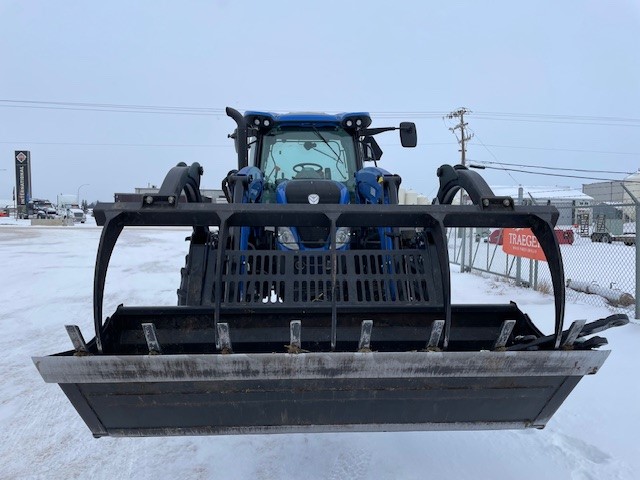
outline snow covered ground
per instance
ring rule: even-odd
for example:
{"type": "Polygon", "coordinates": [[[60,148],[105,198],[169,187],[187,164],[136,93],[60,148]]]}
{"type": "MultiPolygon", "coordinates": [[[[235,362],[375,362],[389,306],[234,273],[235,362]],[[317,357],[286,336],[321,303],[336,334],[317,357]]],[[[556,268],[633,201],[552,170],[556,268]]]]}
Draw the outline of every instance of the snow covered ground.
{"type": "MultiPolygon", "coordinates": [[[[63,325],[78,324],[87,339],[92,337],[92,282],[96,250],[100,233],[91,218],[87,224],[70,227],[32,227],[26,222],[0,218],[0,432],[0,479],[58,479],[81,478],[104,479],[225,478],[279,479],[289,477],[311,479],[425,479],[640,479],[640,323],[605,332],[612,353],[599,374],[583,379],[544,430],[467,432],[361,433],[120,439],[110,438],[94,439],[58,386],[44,383],[29,357],[54,353],[71,347],[63,325]]],[[[179,274],[187,247],[183,240],[189,230],[148,228],[125,231],[112,257],[105,298],[105,314],[111,313],[117,305],[175,304],[179,274]]],[[[457,272],[460,268],[452,268],[455,303],[507,302],[514,299],[545,331],[550,331],[553,317],[552,297],[525,289],[518,289],[505,282],[457,272]]],[[[593,320],[611,313],[608,309],[568,303],[566,321],[582,318],[593,320]]]]}

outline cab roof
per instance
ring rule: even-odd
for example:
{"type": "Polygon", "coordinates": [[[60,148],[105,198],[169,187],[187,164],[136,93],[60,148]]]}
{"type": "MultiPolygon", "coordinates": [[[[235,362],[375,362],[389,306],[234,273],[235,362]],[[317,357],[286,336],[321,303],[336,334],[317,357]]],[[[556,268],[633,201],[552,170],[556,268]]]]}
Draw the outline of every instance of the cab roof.
{"type": "Polygon", "coordinates": [[[246,111],[244,116],[250,126],[256,119],[260,122],[267,118],[272,122],[270,126],[314,125],[343,125],[350,119],[354,120],[359,119],[363,122],[358,127],[365,128],[371,124],[371,118],[368,112],[350,112],[346,113],[330,114],[318,112],[296,112],[281,114],[270,112],[250,111],[246,111]]]}

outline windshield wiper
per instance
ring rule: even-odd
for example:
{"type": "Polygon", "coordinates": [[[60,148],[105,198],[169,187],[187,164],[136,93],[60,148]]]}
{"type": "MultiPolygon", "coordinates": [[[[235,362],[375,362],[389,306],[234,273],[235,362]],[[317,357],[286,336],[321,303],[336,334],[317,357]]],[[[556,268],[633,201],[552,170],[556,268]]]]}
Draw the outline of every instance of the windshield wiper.
{"type": "Polygon", "coordinates": [[[340,161],[340,155],[337,153],[335,151],[330,144],[326,139],[314,125],[312,128],[313,130],[322,141],[328,146],[335,156],[336,157],[336,161],[340,161]]]}
{"type": "MultiPolygon", "coordinates": [[[[335,151],[331,145],[315,126],[311,127],[316,134],[329,148],[333,153],[335,156],[336,165],[336,169],[342,176],[346,176],[341,171],[339,167],[339,163],[344,163],[341,159],[339,154],[335,151]]],[[[314,148],[314,150],[318,150],[316,149],[314,148]]],[[[320,152],[323,153],[325,152],[320,152]]]]}

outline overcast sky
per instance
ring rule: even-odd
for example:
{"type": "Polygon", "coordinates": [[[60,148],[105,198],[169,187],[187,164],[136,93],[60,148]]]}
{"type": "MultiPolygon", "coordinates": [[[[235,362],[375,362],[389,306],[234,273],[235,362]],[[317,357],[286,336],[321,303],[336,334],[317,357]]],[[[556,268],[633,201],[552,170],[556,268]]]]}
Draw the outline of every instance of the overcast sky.
{"type": "MultiPolygon", "coordinates": [[[[402,149],[394,132],[377,137],[385,152],[380,166],[403,176],[403,186],[433,197],[437,189],[436,168],[443,163],[458,163],[460,155],[447,113],[462,106],[473,112],[464,117],[475,136],[468,144],[468,163],[490,161],[492,167],[534,170],[506,164],[633,172],[640,166],[640,3],[636,1],[437,2],[415,1],[201,1],[111,1],[107,2],[0,0],[0,198],[10,198],[15,179],[13,150],[31,150],[34,197],[55,200],[57,193],[76,194],[87,200],[113,201],[113,192],[130,192],[136,187],[161,183],[166,172],[179,161],[200,162],[204,167],[203,188],[218,188],[222,177],[237,163],[228,135],[236,124],[223,113],[225,105],[243,110],[302,111],[371,111],[374,126],[396,125],[401,121],[416,121],[420,143],[416,149],[402,149]]],[[[536,175],[506,170],[486,170],[482,173],[492,185],[580,186],[593,180],[536,175]]],[[[535,170],[546,173],[622,179],[625,174],[535,170]]]]}

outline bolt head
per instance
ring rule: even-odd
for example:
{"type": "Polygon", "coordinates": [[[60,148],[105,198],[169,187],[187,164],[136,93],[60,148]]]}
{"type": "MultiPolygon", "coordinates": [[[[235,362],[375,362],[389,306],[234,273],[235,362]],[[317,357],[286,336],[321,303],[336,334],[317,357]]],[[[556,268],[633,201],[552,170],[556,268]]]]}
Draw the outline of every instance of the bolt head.
{"type": "Polygon", "coordinates": [[[506,207],[510,206],[511,203],[509,199],[504,199],[502,203],[506,207]]]}
{"type": "Polygon", "coordinates": [[[149,205],[153,203],[153,197],[151,196],[146,196],[145,199],[145,203],[149,204],[149,205]]]}
{"type": "Polygon", "coordinates": [[[169,196],[168,199],[168,203],[170,204],[174,204],[175,200],[175,197],[173,196],[169,196]]]}
{"type": "Polygon", "coordinates": [[[488,207],[490,203],[489,199],[486,199],[486,198],[482,200],[482,203],[484,207],[488,207]]]}

